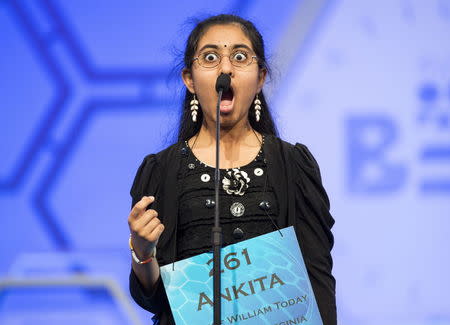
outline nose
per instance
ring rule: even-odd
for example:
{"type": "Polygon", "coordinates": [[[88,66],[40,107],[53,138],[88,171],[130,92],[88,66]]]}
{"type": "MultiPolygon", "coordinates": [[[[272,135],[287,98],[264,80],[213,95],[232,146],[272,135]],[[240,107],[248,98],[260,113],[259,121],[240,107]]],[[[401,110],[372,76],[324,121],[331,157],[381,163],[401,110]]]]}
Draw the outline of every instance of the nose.
{"type": "Polygon", "coordinates": [[[225,74],[229,74],[231,78],[233,75],[234,66],[232,65],[230,60],[228,56],[223,56],[225,57],[222,57],[220,64],[219,74],[223,73],[225,74]]]}

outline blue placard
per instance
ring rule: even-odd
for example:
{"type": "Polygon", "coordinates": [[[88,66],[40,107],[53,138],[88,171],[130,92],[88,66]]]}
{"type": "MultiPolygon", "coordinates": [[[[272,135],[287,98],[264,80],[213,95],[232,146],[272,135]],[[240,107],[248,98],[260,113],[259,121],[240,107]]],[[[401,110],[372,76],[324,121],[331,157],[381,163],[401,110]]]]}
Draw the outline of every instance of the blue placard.
{"type": "MultiPolygon", "coordinates": [[[[221,253],[222,263],[221,298],[222,306],[222,324],[260,324],[277,325],[294,324],[323,325],[318,309],[295,232],[292,226],[222,248],[221,253]]],[[[161,267],[161,275],[176,324],[212,324],[213,316],[213,300],[212,253],[206,253],[176,262],[173,271],[172,264],[161,267]]]]}

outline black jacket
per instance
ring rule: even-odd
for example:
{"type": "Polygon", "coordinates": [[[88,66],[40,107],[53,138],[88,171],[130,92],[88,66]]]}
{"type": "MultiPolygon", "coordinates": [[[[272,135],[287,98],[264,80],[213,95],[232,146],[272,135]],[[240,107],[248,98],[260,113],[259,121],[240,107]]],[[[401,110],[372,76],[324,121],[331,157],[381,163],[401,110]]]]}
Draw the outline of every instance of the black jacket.
{"type": "MultiPolygon", "coordinates": [[[[331,251],[334,240],[331,231],[334,221],[329,212],[330,205],[328,197],[322,185],[319,168],[316,161],[305,145],[300,144],[292,145],[273,136],[266,136],[266,141],[264,146],[269,182],[273,186],[279,206],[278,227],[294,226],[324,325],[336,325],[335,279],[332,275],[332,262],[331,251]]],[[[180,171],[180,158],[186,154],[184,143],[179,142],[156,154],[152,154],[145,157],[137,172],[130,192],[132,197],[132,206],[145,195],[153,195],[156,199],[151,208],[156,209],[165,229],[159,240],[157,248],[157,259],[160,266],[176,261],[175,239],[176,235],[176,220],[178,213],[178,187],[177,176],[180,171]]],[[[130,292],[135,301],[143,308],[155,314],[154,321],[162,325],[174,324],[167,298],[161,278],[158,280],[155,291],[149,294],[145,293],[132,269],[130,275],[130,292]]]]}

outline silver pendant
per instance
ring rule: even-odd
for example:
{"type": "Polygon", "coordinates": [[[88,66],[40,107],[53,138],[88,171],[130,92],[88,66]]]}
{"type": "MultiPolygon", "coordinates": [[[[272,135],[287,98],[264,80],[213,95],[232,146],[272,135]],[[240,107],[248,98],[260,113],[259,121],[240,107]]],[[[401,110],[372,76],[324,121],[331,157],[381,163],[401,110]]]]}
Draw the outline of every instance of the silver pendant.
{"type": "Polygon", "coordinates": [[[231,205],[230,210],[231,214],[236,217],[239,217],[243,215],[245,211],[245,208],[243,204],[239,202],[235,202],[231,205]]]}

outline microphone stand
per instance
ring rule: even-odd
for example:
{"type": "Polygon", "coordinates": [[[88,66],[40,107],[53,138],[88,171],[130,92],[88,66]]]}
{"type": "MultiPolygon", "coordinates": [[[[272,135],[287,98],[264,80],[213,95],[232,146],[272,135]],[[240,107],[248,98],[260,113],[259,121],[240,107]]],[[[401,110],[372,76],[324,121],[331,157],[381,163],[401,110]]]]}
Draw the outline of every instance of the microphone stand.
{"type": "Polygon", "coordinates": [[[215,176],[215,211],[214,226],[212,230],[213,258],[213,301],[214,325],[221,325],[221,300],[220,296],[221,286],[221,257],[222,235],[222,229],[220,225],[219,206],[219,191],[220,171],[219,167],[220,131],[220,104],[223,92],[223,88],[220,88],[218,94],[218,100],[216,110],[216,153],[215,176]]]}

